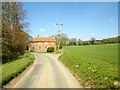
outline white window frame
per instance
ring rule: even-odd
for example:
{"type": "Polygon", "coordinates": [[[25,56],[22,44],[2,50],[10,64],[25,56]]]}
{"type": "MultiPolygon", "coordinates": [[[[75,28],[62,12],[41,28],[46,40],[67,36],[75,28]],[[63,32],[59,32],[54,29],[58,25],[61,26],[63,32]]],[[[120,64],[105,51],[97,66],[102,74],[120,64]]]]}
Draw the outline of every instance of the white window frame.
{"type": "Polygon", "coordinates": [[[48,44],[48,42],[45,42],[45,44],[48,44]]]}
{"type": "Polygon", "coordinates": [[[42,44],[42,42],[37,43],[40,44],[42,44]]]}

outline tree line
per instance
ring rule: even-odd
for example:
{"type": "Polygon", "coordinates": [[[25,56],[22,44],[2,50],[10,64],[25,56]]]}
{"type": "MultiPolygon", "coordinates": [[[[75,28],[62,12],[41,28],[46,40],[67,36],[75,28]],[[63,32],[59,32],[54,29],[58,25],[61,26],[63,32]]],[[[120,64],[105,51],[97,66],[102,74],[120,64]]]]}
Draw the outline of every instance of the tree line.
{"type": "Polygon", "coordinates": [[[91,45],[104,44],[116,43],[120,43],[120,36],[116,37],[108,38],[100,40],[97,40],[94,38],[89,39],[91,40],[83,41],[80,39],[77,40],[76,38],[72,38],[68,40],[68,44],[66,45],[91,45]]]}
{"type": "Polygon", "coordinates": [[[56,39],[57,43],[57,45],[60,45],[59,49],[60,48],[63,46],[70,46],[79,45],[77,46],[84,45],[91,45],[104,44],[116,43],[120,43],[120,36],[109,38],[104,39],[100,40],[97,40],[93,37],[89,40],[84,41],[80,39],[74,38],[68,38],[67,34],[63,33],[61,33],[59,37],[59,35],[54,35],[56,39]]]}
{"type": "Polygon", "coordinates": [[[23,4],[20,2],[2,2],[2,16],[1,14],[2,20],[2,62],[4,63],[9,61],[13,59],[14,58],[18,57],[19,55],[24,54],[24,53],[28,46],[29,38],[30,40],[30,36],[27,32],[23,31],[28,28],[29,23],[26,22],[26,12],[23,8],[23,4]]]}

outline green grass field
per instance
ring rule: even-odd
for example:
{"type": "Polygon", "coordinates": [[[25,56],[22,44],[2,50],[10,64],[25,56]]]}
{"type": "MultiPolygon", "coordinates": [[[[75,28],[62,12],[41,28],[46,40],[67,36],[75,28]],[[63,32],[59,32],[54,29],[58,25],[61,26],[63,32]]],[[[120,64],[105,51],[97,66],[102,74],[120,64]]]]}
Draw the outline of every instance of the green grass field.
{"type": "Polygon", "coordinates": [[[0,66],[0,70],[2,67],[2,78],[0,78],[0,83],[1,81],[3,85],[8,83],[11,79],[16,77],[18,75],[26,68],[34,61],[34,56],[33,55],[29,53],[25,53],[24,55],[19,57],[20,58],[16,60],[8,63],[2,64],[4,65],[0,66]]]}
{"type": "Polygon", "coordinates": [[[79,81],[86,87],[88,86],[98,88],[118,88],[118,80],[120,80],[120,78],[118,76],[118,44],[104,44],[102,45],[97,45],[79,46],[67,46],[63,48],[64,52],[63,53],[59,58],[64,64],[72,70],[74,74],[78,76],[81,80],[79,81]]]}

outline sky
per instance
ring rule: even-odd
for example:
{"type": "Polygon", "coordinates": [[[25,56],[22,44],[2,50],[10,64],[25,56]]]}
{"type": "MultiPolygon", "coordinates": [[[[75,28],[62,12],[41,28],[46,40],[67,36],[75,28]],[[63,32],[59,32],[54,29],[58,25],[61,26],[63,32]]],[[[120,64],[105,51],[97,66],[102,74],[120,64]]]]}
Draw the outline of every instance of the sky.
{"type": "Polygon", "coordinates": [[[63,24],[63,26],[60,26],[61,33],[65,33],[70,38],[79,38],[83,40],[90,40],[90,38],[94,37],[97,39],[101,39],[105,38],[116,37],[118,34],[118,3],[116,2],[25,2],[23,3],[23,7],[27,12],[27,20],[30,24],[29,30],[30,28],[31,32],[28,33],[33,37],[37,37],[39,33],[40,38],[41,37],[46,37],[54,35],[58,33],[56,23],[63,24]]]}

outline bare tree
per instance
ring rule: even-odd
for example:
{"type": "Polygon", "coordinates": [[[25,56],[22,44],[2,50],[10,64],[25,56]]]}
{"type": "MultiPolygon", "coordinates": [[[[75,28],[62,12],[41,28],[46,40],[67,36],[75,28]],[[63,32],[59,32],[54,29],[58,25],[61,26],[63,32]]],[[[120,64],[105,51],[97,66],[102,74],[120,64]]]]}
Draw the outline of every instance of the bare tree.
{"type": "Polygon", "coordinates": [[[91,37],[90,42],[92,45],[95,44],[95,40],[96,42],[95,38],[92,38],[91,37]]]}
{"type": "Polygon", "coordinates": [[[77,42],[79,46],[80,45],[82,44],[82,40],[80,39],[79,38],[77,42]]]}
{"type": "Polygon", "coordinates": [[[77,43],[77,42],[76,38],[72,38],[70,39],[69,40],[69,45],[76,45],[77,43]]]}
{"type": "Polygon", "coordinates": [[[27,11],[23,10],[22,6],[24,5],[20,2],[3,2],[2,5],[2,17],[7,21],[8,21],[12,29],[13,28],[17,30],[21,30],[29,26],[29,23],[25,22],[26,18],[26,12],[27,11]]]}
{"type": "Polygon", "coordinates": [[[67,34],[63,33],[62,32],[60,36],[56,35],[55,36],[57,43],[58,45],[58,43],[64,45],[66,45],[68,41],[68,37],[67,34]]]}

